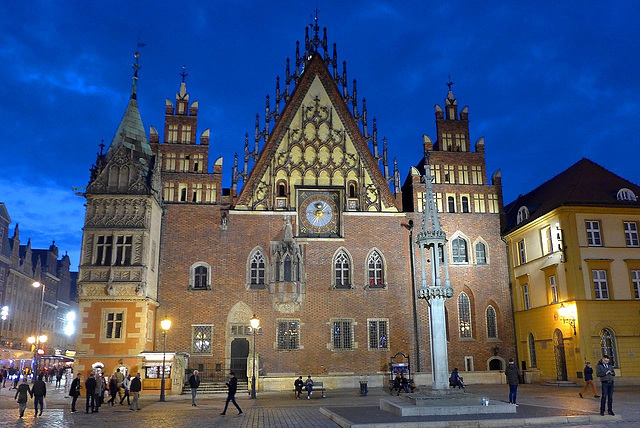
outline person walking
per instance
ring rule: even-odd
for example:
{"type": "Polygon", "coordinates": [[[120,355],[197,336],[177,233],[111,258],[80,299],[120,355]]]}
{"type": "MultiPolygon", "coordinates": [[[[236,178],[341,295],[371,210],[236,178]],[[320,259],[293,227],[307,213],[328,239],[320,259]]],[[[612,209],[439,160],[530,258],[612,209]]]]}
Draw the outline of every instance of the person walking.
{"type": "Polygon", "coordinates": [[[303,390],[304,382],[301,375],[299,378],[295,380],[294,385],[296,393],[296,399],[299,399],[303,390]]]}
{"type": "Polygon", "coordinates": [[[41,416],[43,411],[44,405],[44,399],[46,396],[46,384],[43,380],[43,376],[41,374],[32,386],[32,391],[34,398],[34,402],[35,412],[34,417],[41,416]],[[38,415],[38,409],[40,410],[38,415]]]}
{"type": "Polygon", "coordinates": [[[82,374],[78,373],[76,378],[72,381],[69,390],[69,396],[72,397],[71,412],[74,413],[76,412],[76,404],[77,400],[80,395],[81,383],[81,375],[82,374]]]}
{"type": "Polygon", "coordinates": [[[65,371],[61,368],[59,368],[56,377],[56,381],[55,388],[57,389],[61,386],[61,382],[64,372],[65,371]]]}
{"type": "Polygon", "coordinates": [[[520,372],[518,367],[514,362],[513,358],[509,358],[509,362],[507,367],[505,371],[506,379],[509,386],[509,403],[517,406],[516,400],[517,398],[517,390],[520,378],[520,372]]]}
{"type": "Polygon", "coordinates": [[[142,389],[142,385],[140,377],[140,373],[137,373],[135,378],[132,379],[130,385],[130,391],[133,397],[130,406],[130,410],[134,410],[133,406],[135,405],[137,411],[142,409],[139,406],[139,402],[138,402],[141,389],[142,389]]]}
{"type": "Polygon", "coordinates": [[[114,406],[115,402],[115,400],[119,391],[116,375],[114,373],[109,381],[109,390],[110,398],[108,402],[111,406],[114,406]]]}
{"type": "Polygon", "coordinates": [[[22,382],[16,391],[15,397],[14,397],[19,405],[20,418],[22,418],[26,409],[27,405],[28,398],[27,393],[33,398],[33,394],[27,382],[27,378],[23,378],[22,382]]]}
{"type": "Polygon", "coordinates": [[[122,405],[125,398],[127,399],[127,405],[131,406],[130,400],[130,396],[129,392],[131,381],[131,377],[132,376],[128,375],[127,376],[122,383],[122,387],[124,388],[124,394],[120,401],[120,405],[122,405]]]}
{"type": "Polygon", "coordinates": [[[2,373],[2,388],[5,388],[6,386],[6,381],[9,373],[8,372],[6,368],[6,367],[3,366],[2,373]]]}
{"type": "Polygon", "coordinates": [[[192,406],[196,407],[196,400],[197,388],[199,387],[200,383],[200,379],[198,370],[194,370],[193,374],[189,377],[189,383],[191,391],[192,401],[192,406]]]}
{"type": "Polygon", "coordinates": [[[307,391],[308,394],[307,399],[310,399],[310,397],[312,394],[313,387],[314,383],[312,379],[311,380],[311,375],[308,375],[308,377],[306,381],[305,380],[305,384],[307,391]]]}
{"type": "Polygon", "coordinates": [[[615,372],[613,367],[609,364],[610,360],[608,356],[604,355],[602,359],[598,363],[596,367],[596,374],[600,379],[602,386],[602,392],[600,410],[600,415],[604,417],[605,403],[606,401],[607,403],[608,414],[614,416],[614,413],[612,409],[614,382],[615,372]]]}
{"type": "Polygon", "coordinates": [[[96,400],[97,394],[96,396],[97,382],[95,377],[90,371],[85,382],[86,398],[86,413],[88,414],[91,408],[91,414],[98,411],[96,400]]]}
{"type": "Polygon", "coordinates": [[[117,393],[121,403],[122,404],[123,395],[122,392],[123,385],[124,379],[125,377],[120,368],[117,368],[115,375],[116,376],[117,386],[117,393]]]}
{"type": "Polygon", "coordinates": [[[583,369],[584,375],[585,384],[579,394],[580,397],[583,398],[583,393],[586,393],[589,386],[592,390],[595,398],[599,398],[600,397],[597,392],[593,379],[593,369],[590,362],[586,362],[584,370],[583,369]]]}
{"type": "Polygon", "coordinates": [[[235,376],[234,372],[230,372],[230,376],[229,380],[226,384],[228,388],[228,394],[223,412],[219,415],[226,416],[226,411],[228,407],[230,400],[238,410],[238,415],[242,415],[243,413],[241,409],[237,403],[235,399],[235,395],[237,390],[237,379],[235,376]]]}

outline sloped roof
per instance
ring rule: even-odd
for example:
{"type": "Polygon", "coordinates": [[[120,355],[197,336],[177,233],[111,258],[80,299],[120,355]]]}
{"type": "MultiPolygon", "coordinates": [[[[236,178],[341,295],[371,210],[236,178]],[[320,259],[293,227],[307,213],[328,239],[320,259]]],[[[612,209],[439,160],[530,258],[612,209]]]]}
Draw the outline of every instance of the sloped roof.
{"type": "Polygon", "coordinates": [[[640,198],[640,186],[633,183],[619,176],[588,159],[583,158],[564,171],[547,181],[528,193],[520,196],[504,207],[507,218],[506,226],[503,232],[508,233],[560,206],[601,206],[634,207],[640,208],[640,201],[621,201],[617,199],[617,194],[620,189],[627,188],[631,190],[640,198]],[[526,206],[529,211],[529,218],[516,226],[517,214],[521,206],[526,206]]]}
{"type": "Polygon", "coordinates": [[[146,156],[152,156],[151,148],[148,142],[135,96],[134,92],[129,101],[122,119],[107,152],[107,160],[113,155],[118,147],[124,146],[146,156]]]}

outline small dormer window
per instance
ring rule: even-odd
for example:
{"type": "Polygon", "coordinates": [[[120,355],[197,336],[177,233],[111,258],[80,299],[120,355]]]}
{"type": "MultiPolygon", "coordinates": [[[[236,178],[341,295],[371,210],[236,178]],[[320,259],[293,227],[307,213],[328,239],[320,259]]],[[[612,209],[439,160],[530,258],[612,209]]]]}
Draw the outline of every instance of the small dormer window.
{"type": "Polygon", "coordinates": [[[633,191],[627,188],[622,188],[618,191],[617,196],[617,200],[622,201],[633,201],[633,202],[637,201],[637,197],[633,191]]]}
{"type": "Polygon", "coordinates": [[[527,207],[526,206],[522,206],[518,211],[517,216],[517,224],[519,224],[529,218],[529,211],[527,207]]]}

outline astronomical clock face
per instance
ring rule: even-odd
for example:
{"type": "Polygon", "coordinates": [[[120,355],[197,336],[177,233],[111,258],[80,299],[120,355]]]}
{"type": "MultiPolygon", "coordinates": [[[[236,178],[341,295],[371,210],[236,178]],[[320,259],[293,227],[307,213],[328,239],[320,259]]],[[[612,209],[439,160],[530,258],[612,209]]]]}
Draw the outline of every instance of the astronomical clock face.
{"type": "Polygon", "coordinates": [[[339,236],[339,222],[340,214],[338,209],[339,203],[339,193],[334,191],[300,190],[298,196],[299,203],[298,208],[300,235],[305,236],[328,237],[335,237],[339,236]]]}

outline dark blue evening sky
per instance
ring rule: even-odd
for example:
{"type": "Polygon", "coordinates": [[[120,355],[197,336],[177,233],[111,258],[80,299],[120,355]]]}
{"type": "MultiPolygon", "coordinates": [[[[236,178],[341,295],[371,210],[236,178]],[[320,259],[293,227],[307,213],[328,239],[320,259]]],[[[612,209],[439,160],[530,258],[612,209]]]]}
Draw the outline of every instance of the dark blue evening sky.
{"type": "Polygon", "coordinates": [[[633,182],[640,182],[637,145],[640,128],[640,85],[636,74],[640,68],[637,44],[640,39],[640,2],[438,2],[426,1],[276,1],[176,2],[144,1],[35,1],[3,3],[0,7],[0,78],[3,83],[0,135],[0,201],[5,202],[14,223],[19,221],[23,243],[29,235],[35,247],[46,247],[53,240],[72,257],[72,268],[77,267],[84,214],[83,198],[75,196],[71,186],[85,186],[100,139],[110,142],[123,114],[131,84],[131,63],[138,40],[147,44],[142,49],[138,98],[144,126],[154,125],[162,134],[165,97],[174,100],[182,65],[187,65],[187,83],[192,101],[200,100],[199,132],[211,127],[211,158],[224,157],[224,185],[229,186],[234,152],[242,152],[245,132],[252,134],[256,111],[264,117],[265,94],[275,94],[275,76],[284,74],[286,57],[295,57],[295,41],[302,39],[312,8],[319,7],[319,24],[328,28],[329,43],[337,42],[339,61],[347,60],[349,77],[358,79],[358,98],[366,97],[370,119],[377,117],[380,136],[388,136],[390,159],[397,156],[403,181],[412,166],[421,158],[421,136],[424,132],[435,139],[434,104],[442,104],[449,73],[460,106],[469,105],[471,140],[485,136],[488,173],[502,168],[505,203],[532,189],[585,156],[633,182]]]}

